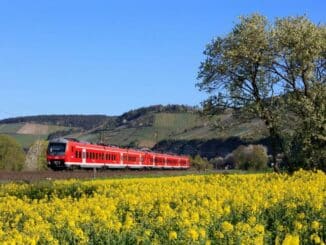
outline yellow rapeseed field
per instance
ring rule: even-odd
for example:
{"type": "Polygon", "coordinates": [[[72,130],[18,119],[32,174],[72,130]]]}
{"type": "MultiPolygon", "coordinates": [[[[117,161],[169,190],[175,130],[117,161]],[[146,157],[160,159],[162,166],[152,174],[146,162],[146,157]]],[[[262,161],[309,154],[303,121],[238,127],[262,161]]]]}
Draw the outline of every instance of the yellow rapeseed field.
{"type": "Polygon", "coordinates": [[[273,174],[194,175],[174,177],[124,179],[80,181],[76,180],[62,181],[51,181],[29,184],[8,183],[0,186],[0,244],[325,244],[326,232],[326,211],[325,207],[326,195],[326,175],[320,171],[316,173],[300,171],[293,175],[273,174]]]}

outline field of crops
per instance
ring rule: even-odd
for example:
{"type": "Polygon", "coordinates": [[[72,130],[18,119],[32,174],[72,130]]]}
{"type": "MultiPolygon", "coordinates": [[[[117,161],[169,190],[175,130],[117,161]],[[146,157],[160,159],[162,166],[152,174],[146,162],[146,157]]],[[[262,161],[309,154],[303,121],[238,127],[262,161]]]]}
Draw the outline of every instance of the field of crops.
{"type": "Polygon", "coordinates": [[[136,244],[304,244],[323,244],[326,238],[326,211],[325,207],[326,195],[326,175],[321,172],[315,173],[300,171],[291,176],[272,174],[223,175],[219,174],[153,178],[140,178],[82,181],[75,180],[49,181],[31,184],[8,183],[0,186],[0,244],[7,244],[136,244]]]}

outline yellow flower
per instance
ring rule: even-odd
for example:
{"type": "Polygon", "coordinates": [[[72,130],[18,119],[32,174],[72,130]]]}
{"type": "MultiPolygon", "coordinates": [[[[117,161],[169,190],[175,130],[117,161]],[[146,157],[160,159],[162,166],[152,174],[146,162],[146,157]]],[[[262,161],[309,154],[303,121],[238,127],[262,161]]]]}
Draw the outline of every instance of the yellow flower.
{"type": "Polygon", "coordinates": [[[298,245],[300,244],[299,237],[300,236],[296,235],[286,234],[286,236],[282,243],[282,245],[298,245]]]}
{"type": "Polygon", "coordinates": [[[219,239],[220,239],[224,238],[224,234],[222,232],[218,231],[216,232],[215,233],[215,237],[219,239]]]}
{"type": "Polygon", "coordinates": [[[316,234],[312,234],[310,237],[311,240],[316,244],[320,244],[321,242],[321,238],[316,234]]]}
{"type": "Polygon", "coordinates": [[[177,232],[173,231],[170,231],[169,234],[169,240],[176,240],[177,238],[177,232]]]}
{"type": "Polygon", "coordinates": [[[295,220],[294,225],[295,229],[299,231],[303,228],[303,226],[300,222],[296,221],[295,220]]]}
{"type": "Polygon", "coordinates": [[[226,221],[224,221],[221,226],[223,232],[228,233],[228,232],[232,232],[233,230],[233,225],[230,223],[226,221]]]}
{"type": "Polygon", "coordinates": [[[248,220],[248,222],[250,225],[254,225],[256,222],[256,217],[254,216],[250,216],[248,220]]]}
{"type": "Polygon", "coordinates": [[[205,245],[211,245],[211,240],[206,240],[205,243],[205,245]]]}
{"type": "Polygon", "coordinates": [[[304,219],[305,217],[305,213],[302,212],[298,214],[298,218],[300,219],[304,219]]]}
{"type": "Polygon", "coordinates": [[[188,230],[188,237],[192,239],[194,241],[198,240],[199,235],[198,234],[196,230],[195,229],[192,229],[188,230]]]}
{"type": "Polygon", "coordinates": [[[317,229],[318,231],[320,227],[320,223],[318,221],[314,221],[311,223],[311,227],[312,229],[317,231],[317,229]]]}
{"type": "Polygon", "coordinates": [[[199,233],[200,237],[205,238],[206,237],[206,233],[205,229],[201,228],[200,230],[199,228],[199,233]]]}
{"type": "Polygon", "coordinates": [[[257,226],[256,224],[254,228],[256,232],[260,233],[264,233],[265,229],[263,225],[259,224],[257,224],[257,226]]]}

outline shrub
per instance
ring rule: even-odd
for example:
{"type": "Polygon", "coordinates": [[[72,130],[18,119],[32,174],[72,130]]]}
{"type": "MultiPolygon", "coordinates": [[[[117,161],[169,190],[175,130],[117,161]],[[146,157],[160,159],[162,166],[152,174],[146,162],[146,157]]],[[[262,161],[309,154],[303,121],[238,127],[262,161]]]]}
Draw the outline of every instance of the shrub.
{"type": "Polygon", "coordinates": [[[16,170],[14,171],[20,170],[23,168],[25,157],[23,150],[19,144],[17,143],[15,139],[7,135],[0,135],[0,169],[3,170],[16,170]]]}
{"type": "Polygon", "coordinates": [[[192,168],[195,168],[197,170],[201,170],[212,169],[212,166],[206,158],[203,158],[199,155],[195,155],[197,156],[193,157],[190,159],[192,168]]]}
{"type": "Polygon", "coordinates": [[[215,169],[222,169],[226,166],[225,165],[223,157],[216,157],[214,158],[209,161],[215,169]]]}
{"type": "Polygon", "coordinates": [[[268,158],[267,151],[265,147],[261,145],[251,145],[247,146],[240,146],[235,150],[232,153],[234,160],[236,164],[236,168],[243,170],[262,170],[267,168],[268,158]]]}
{"type": "Polygon", "coordinates": [[[235,160],[233,155],[234,154],[230,153],[226,155],[224,159],[224,165],[226,166],[223,166],[227,169],[234,169],[236,164],[235,165],[235,160]]]}

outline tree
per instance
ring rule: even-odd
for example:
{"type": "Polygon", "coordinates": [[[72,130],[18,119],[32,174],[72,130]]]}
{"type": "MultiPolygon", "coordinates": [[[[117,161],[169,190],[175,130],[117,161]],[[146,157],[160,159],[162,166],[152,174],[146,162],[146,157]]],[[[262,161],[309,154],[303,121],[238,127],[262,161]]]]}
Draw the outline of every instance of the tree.
{"type": "Polygon", "coordinates": [[[207,159],[203,158],[198,155],[195,155],[197,156],[191,158],[190,160],[192,168],[195,168],[197,170],[204,170],[211,169],[212,167],[212,166],[207,159]]]}
{"type": "Polygon", "coordinates": [[[303,15],[298,17],[290,17],[276,20],[275,26],[272,33],[273,41],[274,60],[271,67],[272,72],[282,81],[283,90],[287,93],[286,100],[287,111],[294,114],[298,119],[293,134],[289,136],[290,140],[285,150],[287,161],[291,171],[301,167],[310,169],[317,167],[325,170],[326,160],[325,150],[326,144],[326,108],[326,30],[325,26],[319,26],[314,24],[303,15]]]}
{"type": "Polygon", "coordinates": [[[238,109],[245,106],[261,118],[265,122],[270,134],[272,144],[272,153],[276,163],[276,156],[278,152],[278,142],[280,142],[280,136],[278,133],[278,123],[274,95],[274,86],[278,80],[270,74],[270,67],[273,61],[273,54],[270,48],[270,27],[265,17],[258,14],[254,14],[248,17],[241,17],[240,21],[226,37],[218,37],[209,44],[204,52],[206,59],[201,65],[198,77],[202,82],[196,83],[200,90],[213,94],[204,104],[204,108],[208,105],[213,108],[220,107],[225,107],[238,109]]]}
{"type": "Polygon", "coordinates": [[[325,84],[313,84],[309,90],[309,97],[303,97],[298,100],[293,99],[289,102],[292,106],[292,110],[300,112],[301,119],[298,123],[298,125],[295,129],[295,133],[290,137],[285,153],[291,171],[301,168],[308,169],[314,169],[318,168],[326,171],[326,97],[326,88],[325,84]],[[291,163],[297,163],[294,165],[291,163]]]}
{"type": "Polygon", "coordinates": [[[24,153],[21,147],[15,140],[15,139],[7,135],[0,135],[0,169],[3,170],[20,170],[23,168],[25,157],[24,153]]]}
{"type": "Polygon", "coordinates": [[[236,168],[243,170],[263,170],[267,168],[267,164],[268,160],[267,150],[264,146],[260,145],[253,145],[245,146],[241,145],[236,149],[232,152],[234,160],[236,164],[236,168]]]}
{"type": "Polygon", "coordinates": [[[299,159],[294,160],[293,153],[300,146],[305,146],[299,154],[307,160],[306,166],[325,166],[325,158],[322,153],[325,146],[325,132],[326,124],[324,115],[325,99],[320,91],[325,91],[326,81],[326,28],[322,25],[316,25],[303,16],[277,19],[274,24],[269,24],[266,18],[258,14],[254,14],[246,17],[241,17],[239,22],[228,35],[214,39],[206,48],[204,52],[206,59],[200,65],[198,77],[200,81],[197,85],[199,89],[207,92],[211,96],[203,103],[205,111],[215,113],[222,108],[232,108],[250,111],[264,121],[269,131],[270,140],[275,170],[278,170],[276,158],[278,153],[285,153],[287,165],[294,170],[298,164],[299,159]],[[284,137],[284,130],[290,113],[295,117],[297,126],[292,132],[284,137]],[[293,165],[291,161],[295,161],[293,165]]]}

